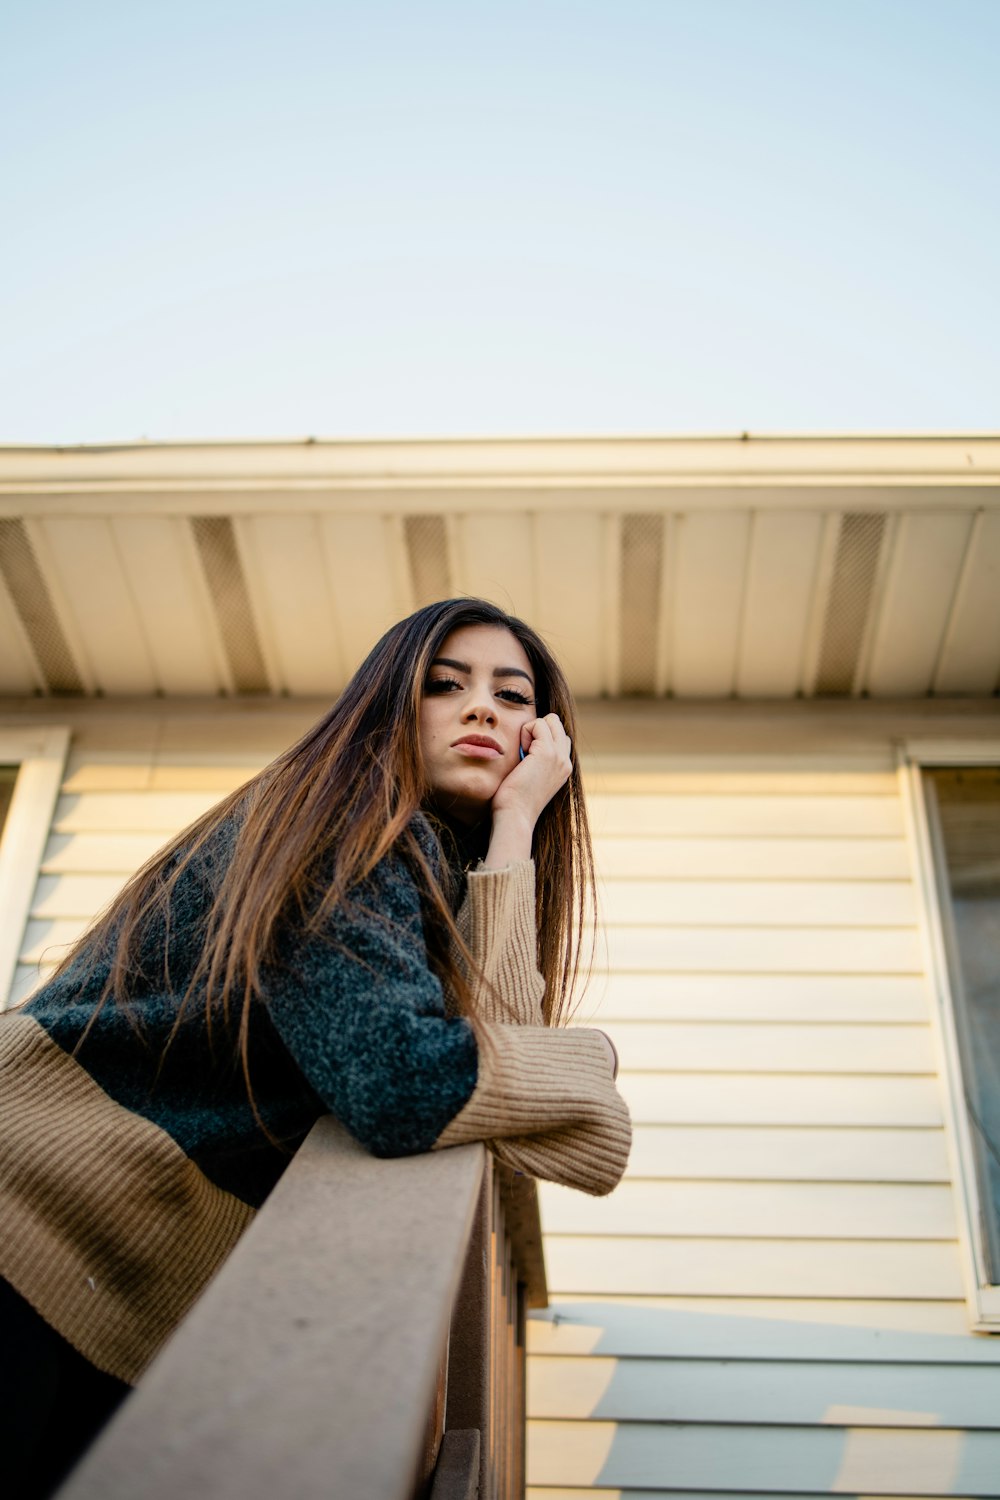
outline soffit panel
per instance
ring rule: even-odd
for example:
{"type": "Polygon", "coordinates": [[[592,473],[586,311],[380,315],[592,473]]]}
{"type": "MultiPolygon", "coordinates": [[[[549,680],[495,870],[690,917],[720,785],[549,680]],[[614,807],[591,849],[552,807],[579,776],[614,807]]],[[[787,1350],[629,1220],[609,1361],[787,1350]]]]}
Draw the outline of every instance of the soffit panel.
{"type": "Polygon", "coordinates": [[[109,522],[119,557],[131,583],[130,593],[139,617],[159,688],[166,694],[210,695],[221,691],[228,685],[200,570],[187,521],[150,516],[115,517],[109,522]]]}
{"type": "Polygon", "coordinates": [[[673,576],[672,639],[672,691],[679,696],[725,697],[733,693],[740,630],[750,532],[749,513],[723,513],[684,515],[677,524],[673,576]]]}
{"type": "Polygon", "coordinates": [[[583,696],[599,696],[605,689],[604,661],[608,632],[612,627],[607,606],[607,573],[603,518],[598,515],[581,513],[571,516],[539,514],[534,519],[535,574],[541,582],[534,623],[559,658],[576,692],[583,696]]]}
{"type": "Polygon", "coordinates": [[[988,694],[1000,685],[1000,512],[981,512],[976,517],[934,683],[935,691],[941,693],[988,694]]]}
{"type": "Polygon", "coordinates": [[[551,640],[578,695],[779,698],[797,695],[993,693],[1000,668],[1000,442],[975,438],[578,440],[166,445],[104,450],[0,450],[0,509],[37,558],[36,585],[0,603],[5,691],[94,692],[335,694],[382,631],[418,604],[449,593],[484,595],[532,620],[551,640]],[[871,521],[880,527],[869,588],[845,601],[847,542],[871,521]]]}
{"type": "Polygon", "coordinates": [[[58,591],[72,618],[71,645],[81,648],[97,689],[107,694],[140,695],[160,690],[127,572],[118,551],[109,522],[105,518],[69,517],[42,521],[38,528],[45,543],[40,550],[54,573],[58,591]]]}
{"type": "Polygon", "coordinates": [[[929,691],[953,604],[973,518],[968,514],[906,515],[900,518],[893,552],[890,558],[865,686],[875,696],[913,696],[929,691]]]}
{"type": "Polygon", "coordinates": [[[804,651],[813,604],[824,521],[821,514],[765,513],[755,514],[747,571],[744,615],[740,639],[736,690],[740,697],[786,697],[794,695],[802,681],[804,651]]]}
{"type": "Polygon", "coordinates": [[[23,629],[4,579],[0,576],[0,662],[0,692],[13,696],[32,695],[42,687],[41,675],[23,639],[23,629]]]}
{"type": "Polygon", "coordinates": [[[535,557],[531,513],[523,512],[503,512],[471,513],[458,518],[456,528],[457,592],[490,599],[529,622],[538,616],[538,593],[535,574],[535,557]]]}
{"type": "Polygon", "coordinates": [[[41,689],[48,694],[78,695],[93,689],[93,682],[83,662],[81,649],[70,645],[72,626],[68,608],[62,599],[41,527],[30,519],[2,518],[0,522],[0,568],[12,608],[16,613],[20,629],[15,637],[28,647],[39,672],[41,689]]]}
{"type": "Polygon", "coordinates": [[[323,694],[345,679],[341,650],[332,605],[332,593],[316,516],[299,514],[250,517],[245,524],[244,534],[249,563],[248,578],[267,659],[272,659],[280,688],[294,695],[323,694]]]}
{"type": "Polygon", "coordinates": [[[326,569],[332,589],[333,610],[342,647],[342,669],[346,680],[385,631],[413,608],[411,588],[406,568],[401,525],[398,520],[375,513],[320,517],[319,529],[326,569]]]}

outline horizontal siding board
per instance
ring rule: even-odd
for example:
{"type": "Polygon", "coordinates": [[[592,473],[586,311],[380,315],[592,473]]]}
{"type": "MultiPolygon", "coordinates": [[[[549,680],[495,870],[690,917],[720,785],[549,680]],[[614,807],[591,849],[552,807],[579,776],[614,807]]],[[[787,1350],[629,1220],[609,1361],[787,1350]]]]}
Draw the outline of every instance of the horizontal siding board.
{"type": "Polygon", "coordinates": [[[620,1084],[636,1123],[711,1125],[777,1125],[933,1127],[942,1124],[942,1102],[937,1079],[879,1076],[813,1076],[664,1073],[660,1074],[622,1073],[620,1084]]]}
{"type": "Polygon", "coordinates": [[[700,1024],[688,1022],[647,1023],[618,1021],[609,1028],[623,1068],[633,1071],[678,1071],[879,1074],[927,1074],[934,1071],[934,1057],[928,1025],[886,1025],[743,1023],[700,1024]]]}
{"type": "Polygon", "coordinates": [[[123,879],[117,874],[89,874],[85,875],[43,875],[39,878],[32,901],[31,914],[32,918],[88,918],[103,908],[122,889],[123,879]]]}
{"type": "Polygon", "coordinates": [[[150,760],[144,764],[134,759],[105,757],[99,760],[91,756],[71,759],[62,790],[66,793],[176,791],[203,793],[213,792],[219,797],[248,781],[263,766],[260,757],[250,755],[241,761],[234,755],[210,765],[150,760]]]}
{"type": "Polygon", "coordinates": [[[812,796],[734,795],[723,798],[704,795],[682,796],[596,796],[587,801],[594,830],[600,837],[623,836],[659,837],[677,836],[726,837],[743,836],[828,837],[832,838],[901,836],[904,830],[899,796],[846,796],[834,798],[812,796]]]}
{"type": "Polygon", "coordinates": [[[140,794],[94,792],[77,795],[63,795],[58,799],[52,825],[53,832],[83,832],[121,833],[127,831],[161,831],[166,835],[176,833],[221,800],[217,791],[200,792],[147,792],[140,794]]]}
{"type": "Polygon", "coordinates": [[[696,1238],[678,1239],[579,1238],[548,1235],[546,1242],[547,1277],[551,1290],[566,1293],[612,1294],[641,1288],[648,1294],[721,1295],[850,1298],[955,1298],[963,1292],[957,1245],[939,1242],[809,1240],[696,1238]]]}
{"type": "Polygon", "coordinates": [[[738,1361],[592,1357],[548,1357],[534,1362],[529,1385],[529,1416],[546,1419],[728,1423],[886,1427],[966,1427],[987,1430],[1000,1429],[1000,1368],[849,1362],[742,1360],[738,1361]]]}
{"type": "Polygon", "coordinates": [[[58,964],[65,957],[69,947],[83,934],[90,922],[89,917],[57,920],[29,920],[26,926],[19,960],[25,964],[58,964]]]}
{"type": "Polygon", "coordinates": [[[917,916],[915,889],[910,881],[860,882],[832,881],[717,881],[709,882],[604,880],[600,892],[600,918],[609,925],[670,924],[725,926],[758,923],[768,926],[863,926],[867,927],[916,926],[917,916]]]}
{"type": "Polygon", "coordinates": [[[121,832],[110,834],[95,833],[52,833],[48,839],[41,867],[44,874],[80,874],[84,875],[110,873],[126,876],[132,873],[163,846],[172,835],[169,831],[157,830],[143,833],[121,832]]]}
{"type": "Polygon", "coordinates": [[[611,1199],[596,1199],[547,1182],[540,1185],[543,1230],[546,1234],[680,1237],[893,1240],[953,1240],[959,1232],[951,1187],[875,1184],[624,1181],[611,1199]]]}
{"type": "Polygon", "coordinates": [[[783,1495],[796,1492],[905,1497],[929,1496],[996,1497],[1000,1460],[1000,1434],[954,1430],[833,1427],[800,1428],[768,1425],[633,1424],[532,1422],[529,1428],[528,1482],[533,1485],[550,1484],[659,1487],[669,1478],[670,1487],[702,1492],[728,1490],[783,1495]]]}
{"type": "Polygon", "coordinates": [[[679,878],[687,880],[855,879],[872,881],[910,879],[909,851],[903,838],[879,837],[849,839],[794,837],[641,838],[599,834],[595,839],[595,861],[602,878],[679,878]]]}
{"type": "Polygon", "coordinates": [[[211,766],[222,764],[250,762],[257,755],[264,763],[302,735],[325,710],[325,704],[303,704],[296,706],[289,700],[282,701],[260,700],[259,708],[235,708],[231,715],[218,715],[210,712],[199,716],[193,713],[168,717],[160,721],[156,762],[211,766]]]}
{"type": "MultiPolygon", "coordinates": [[[[800,797],[806,795],[834,798],[842,796],[897,796],[899,780],[894,770],[860,766],[857,756],[852,757],[853,769],[844,769],[846,756],[835,753],[827,758],[831,768],[818,770],[819,756],[808,754],[804,757],[786,753],[767,755],[728,754],[697,754],[682,762],[673,750],[658,758],[654,753],[623,754],[603,753],[592,761],[585,750],[580,754],[587,795],[707,795],[720,798],[735,795],[800,797]]],[[[892,763],[888,744],[860,759],[888,767],[892,763]]]]}
{"type": "Polygon", "coordinates": [[[135,756],[100,756],[71,754],[67,761],[61,790],[65,793],[79,793],[93,791],[143,792],[151,788],[152,758],[142,760],[135,756]]]}
{"type": "Polygon", "coordinates": [[[264,765],[257,757],[248,757],[244,763],[232,765],[220,763],[210,767],[158,764],[154,765],[150,774],[150,791],[175,791],[211,793],[219,800],[250,780],[264,765]]]}
{"type": "Polygon", "coordinates": [[[941,1184],[949,1182],[950,1170],[943,1129],[906,1129],[739,1127],[710,1126],[700,1127],[636,1125],[628,1170],[630,1178],[690,1179],[705,1182],[714,1180],[862,1182],[893,1183],[920,1182],[941,1184]]]}
{"type": "Polygon", "coordinates": [[[569,1296],[553,1292],[548,1309],[528,1318],[528,1345],[533,1355],[595,1355],[623,1357],[799,1361],[871,1361],[910,1364],[1000,1365],[1000,1340],[991,1336],[970,1336],[965,1300],[915,1300],[701,1297],[569,1296]]]}
{"type": "Polygon", "coordinates": [[[729,927],[725,929],[684,927],[618,927],[607,929],[597,951],[606,950],[608,967],[619,971],[805,973],[878,973],[917,974],[924,969],[918,931],[904,928],[862,929],[729,927]]]}
{"type": "Polygon", "coordinates": [[[644,973],[612,974],[596,971],[583,995],[576,1015],[581,1024],[603,1024],[612,1020],[659,1020],[829,1022],[918,1022],[930,1019],[930,994],[923,975],[716,975],[694,974],[664,976],[644,973]]]}

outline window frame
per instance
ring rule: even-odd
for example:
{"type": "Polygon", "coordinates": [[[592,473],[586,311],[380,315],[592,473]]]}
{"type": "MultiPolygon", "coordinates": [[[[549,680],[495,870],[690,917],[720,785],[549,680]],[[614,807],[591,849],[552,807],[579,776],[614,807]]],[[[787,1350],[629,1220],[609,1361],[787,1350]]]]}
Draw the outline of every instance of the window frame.
{"type": "Polygon", "coordinates": [[[8,1006],[57,800],[60,793],[71,736],[68,726],[45,726],[17,728],[0,726],[0,764],[17,766],[18,770],[6,820],[0,835],[0,911],[4,911],[4,921],[0,925],[0,1011],[8,1006]]]}
{"type": "Polygon", "coordinates": [[[959,1241],[966,1296],[974,1331],[1000,1332],[1000,1283],[989,1280],[986,1239],[983,1230],[983,1208],[972,1133],[967,1111],[954,998],[948,961],[941,893],[946,872],[938,869],[923,776],[924,769],[1000,765],[1000,738],[974,741],[909,741],[899,747],[899,771],[903,792],[904,813],[913,850],[925,967],[933,998],[933,1022],[938,1046],[939,1070],[944,1096],[945,1127],[958,1220],[959,1241]]]}

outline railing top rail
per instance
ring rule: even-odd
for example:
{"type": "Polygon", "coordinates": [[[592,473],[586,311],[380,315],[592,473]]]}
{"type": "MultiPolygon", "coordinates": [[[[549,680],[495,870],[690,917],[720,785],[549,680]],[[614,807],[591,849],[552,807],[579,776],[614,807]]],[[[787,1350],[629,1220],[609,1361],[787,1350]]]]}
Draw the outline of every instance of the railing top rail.
{"type": "MultiPolygon", "coordinates": [[[[151,1366],[133,1395],[60,1492],[60,1500],[165,1500],[270,1500],[285,1494],[301,1500],[404,1500],[410,1494],[484,1169],[485,1149],[477,1144],[415,1158],[376,1160],[363,1151],[332,1118],[319,1121],[266,1204],[195,1308],[151,1366]]],[[[534,1184],[509,1189],[529,1206],[534,1184]]]]}

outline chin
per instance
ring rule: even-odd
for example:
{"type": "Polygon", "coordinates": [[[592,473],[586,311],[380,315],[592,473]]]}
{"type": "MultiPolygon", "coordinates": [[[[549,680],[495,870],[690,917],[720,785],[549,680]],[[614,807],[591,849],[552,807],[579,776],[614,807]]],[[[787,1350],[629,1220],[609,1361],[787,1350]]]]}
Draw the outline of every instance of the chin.
{"type": "Polygon", "coordinates": [[[478,822],[489,816],[493,797],[499,783],[487,787],[452,783],[432,788],[431,799],[443,813],[470,824],[478,822]]]}

